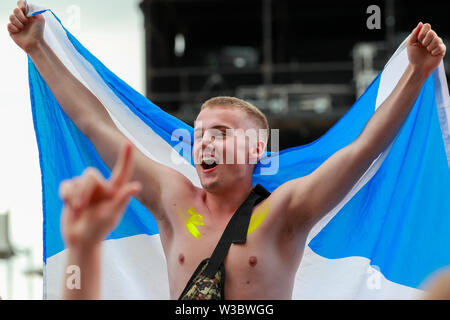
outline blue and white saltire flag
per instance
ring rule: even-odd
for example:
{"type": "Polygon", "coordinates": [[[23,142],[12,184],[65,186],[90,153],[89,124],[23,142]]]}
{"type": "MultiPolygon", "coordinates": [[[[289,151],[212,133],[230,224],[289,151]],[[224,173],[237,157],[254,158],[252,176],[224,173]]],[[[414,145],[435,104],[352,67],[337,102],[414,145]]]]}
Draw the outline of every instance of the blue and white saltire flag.
{"type": "MultiPolygon", "coordinates": [[[[342,201],[319,222],[310,233],[302,262],[296,276],[293,299],[412,299],[421,297],[423,281],[433,272],[450,264],[450,132],[450,99],[442,62],[426,82],[413,108],[395,140],[373,163],[342,201]]],[[[181,172],[197,186],[201,187],[190,156],[177,149],[181,141],[171,138],[175,129],[183,128],[192,133],[192,128],[163,111],[118,78],[77,41],[62,25],[52,12],[30,5],[28,13],[39,12],[46,19],[45,40],[64,64],[102,103],[119,129],[148,157],[181,172]],[[174,153],[178,160],[173,162],[174,153]]],[[[66,273],[66,252],[60,230],[62,202],[57,194],[60,181],[79,175],[89,166],[95,166],[107,177],[111,174],[93,146],[64,113],[34,66],[29,59],[29,80],[33,117],[38,146],[42,179],[44,226],[45,298],[50,299],[60,298],[66,273]]],[[[140,203],[133,199],[120,224],[106,239],[103,246],[102,285],[103,299],[169,299],[166,263],[156,224],[150,213],[140,203]]],[[[264,165],[260,164],[253,178],[254,184],[259,183],[271,191],[286,181],[309,174],[333,154],[350,143],[356,138],[375,111],[391,93],[408,64],[405,41],[395,53],[384,69],[345,115],[323,136],[310,144],[283,150],[279,154],[267,155],[267,167],[277,160],[279,167],[274,175],[262,171],[264,165]]]]}

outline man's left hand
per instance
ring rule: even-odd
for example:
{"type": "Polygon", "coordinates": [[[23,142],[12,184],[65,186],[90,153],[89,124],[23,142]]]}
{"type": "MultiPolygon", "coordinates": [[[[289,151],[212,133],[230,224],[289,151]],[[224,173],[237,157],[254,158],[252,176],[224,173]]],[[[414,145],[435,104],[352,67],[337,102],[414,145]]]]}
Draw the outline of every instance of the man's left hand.
{"type": "Polygon", "coordinates": [[[431,25],[427,23],[423,24],[421,21],[412,32],[407,43],[408,57],[411,65],[416,71],[421,72],[428,77],[439,64],[445,55],[446,47],[441,38],[437,35],[435,31],[431,29],[431,25]]]}

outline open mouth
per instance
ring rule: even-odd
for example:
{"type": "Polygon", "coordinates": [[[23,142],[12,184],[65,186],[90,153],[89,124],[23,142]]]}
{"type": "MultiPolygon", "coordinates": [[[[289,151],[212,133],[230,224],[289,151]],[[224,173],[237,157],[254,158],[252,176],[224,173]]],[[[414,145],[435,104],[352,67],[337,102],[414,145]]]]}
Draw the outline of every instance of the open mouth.
{"type": "Polygon", "coordinates": [[[201,163],[201,166],[204,172],[209,172],[216,168],[218,164],[217,165],[216,159],[212,158],[204,158],[201,163]]]}

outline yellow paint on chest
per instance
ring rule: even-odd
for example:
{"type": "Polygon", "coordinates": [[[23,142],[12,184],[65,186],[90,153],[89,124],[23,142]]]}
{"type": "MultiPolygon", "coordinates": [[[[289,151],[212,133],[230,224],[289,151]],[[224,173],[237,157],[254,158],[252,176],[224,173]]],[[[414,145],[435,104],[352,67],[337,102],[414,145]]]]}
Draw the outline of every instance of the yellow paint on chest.
{"type": "MultiPolygon", "coordinates": [[[[185,214],[181,214],[185,220],[184,222],[185,226],[189,233],[197,239],[201,238],[201,233],[196,226],[201,226],[205,225],[203,216],[197,213],[193,207],[191,207],[187,210],[188,218],[185,214]]],[[[269,203],[264,203],[266,204],[261,205],[251,217],[247,234],[248,235],[258,229],[263,222],[266,218],[269,211],[270,207],[269,203]]]]}
{"type": "Polygon", "coordinates": [[[204,221],[204,219],[201,215],[197,213],[193,207],[190,207],[186,213],[190,215],[189,216],[184,223],[185,223],[186,228],[190,234],[191,234],[197,239],[201,237],[201,234],[197,227],[197,226],[201,226],[204,225],[203,219],[204,221]]]}
{"type": "Polygon", "coordinates": [[[258,229],[267,216],[268,213],[270,208],[269,203],[265,202],[267,203],[262,204],[251,217],[247,234],[248,235],[254,231],[258,229]]]}

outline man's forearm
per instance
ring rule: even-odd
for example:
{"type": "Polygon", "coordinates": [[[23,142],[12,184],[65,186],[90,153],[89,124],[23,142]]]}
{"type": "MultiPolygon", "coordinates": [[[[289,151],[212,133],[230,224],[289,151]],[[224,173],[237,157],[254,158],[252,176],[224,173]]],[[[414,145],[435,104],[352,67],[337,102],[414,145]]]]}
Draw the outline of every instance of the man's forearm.
{"type": "Polygon", "coordinates": [[[61,107],[78,128],[86,135],[90,124],[102,121],[112,121],[100,101],[77,79],[72,74],[59,59],[45,41],[41,41],[34,46],[27,52],[61,107]]]}
{"type": "Polygon", "coordinates": [[[63,299],[72,300],[96,300],[100,299],[101,266],[101,244],[85,248],[77,247],[68,249],[68,267],[74,266],[77,271],[72,274],[65,274],[63,293],[63,299]],[[74,281],[79,281],[78,286],[74,281]]]}
{"type": "Polygon", "coordinates": [[[357,139],[356,143],[360,143],[369,157],[376,157],[388,146],[397,134],[408,116],[415,102],[428,75],[420,71],[416,70],[409,64],[404,73],[392,93],[376,111],[368,122],[360,135],[357,139]]]}
{"type": "Polygon", "coordinates": [[[125,138],[117,128],[106,110],[99,100],[76,78],[72,74],[59,59],[49,46],[43,41],[36,45],[27,53],[33,61],[46,83],[49,87],[59,104],[64,111],[82,133],[93,143],[103,160],[111,169],[114,164],[121,146],[121,139],[125,141],[125,138]]]}

